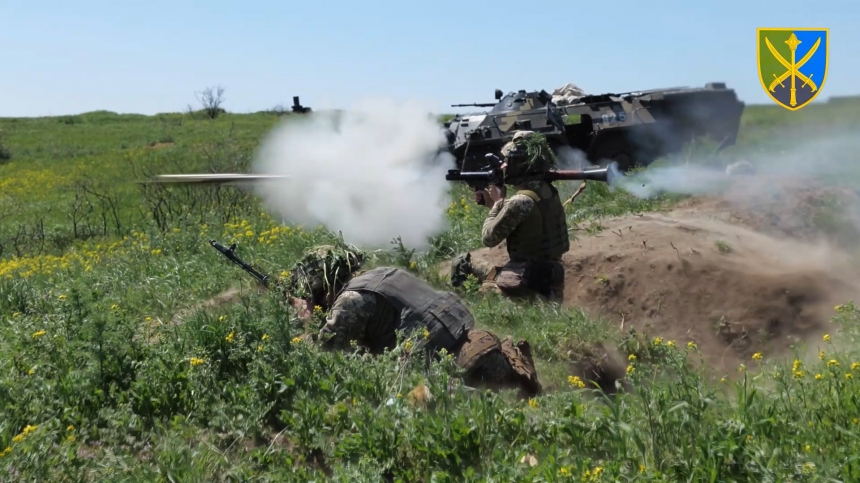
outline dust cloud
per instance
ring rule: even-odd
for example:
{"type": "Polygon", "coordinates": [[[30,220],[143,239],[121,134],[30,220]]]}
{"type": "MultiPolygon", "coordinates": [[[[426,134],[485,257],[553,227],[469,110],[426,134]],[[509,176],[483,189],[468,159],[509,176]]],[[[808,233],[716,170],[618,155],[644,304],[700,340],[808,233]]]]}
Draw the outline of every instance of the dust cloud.
{"type": "Polygon", "coordinates": [[[739,159],[748,162],[754,169],[755,173],[742,173],[735,177],[729,176],[725,166],[713,166],[713,156],[692,157],[687,163],[681,165],[653,166],[642,172],[625,178],[619,185],[632,194],[641,198],[650,198],[662,193],[670,193],[694,195],[714,195],[720,193],[738,180],[742,180],[750,186],[765,190],[778,187],[783,183],[804,180],[838,179],[842,184],[860,187],[860,129],[849,132],[820,134],[785,149],[766,152],[739,152],[739,159]]]}
{"type": "Polygon", "coordinates": [[[258,185],[258,193],[272,212],[287,222],[313,227],[322,224],[329,230],[341,231],[346,242],[370,248],[390,247],[391,241],[399,236],[406,247],[423,250],[429,247],[428,238],[445,231],[447,227],[445,212],[450,202],[445,173],[456,166],[450,154],[438,150],[446,142],[439,124],[426,107],[418,104],[379,100],[359,102],[344,111],[321,112],[277,126],[262,143],[253,167],[255,172],[285,175],[291,178],[258,185]]]}
{"type": "Polygon", "coordinates": [[[791,236],[805,238],[824,228],[832,234],[842,232],[840,244],[852,249],[860,245],[849,232],[860,233],[860,132],[856,129],[838,132],[820,133],[792,141],[783,138],[779,141],[771,140],[769,148],[742,149],[729,148],[724,155],[704,155],[690,158],[685,164],[654,165],[643,171],[617,179],[615,185],[640,198],[650,198],[665,193],[708,197],[719,200],[736,209],[741,209],[764,220],[791,236]]]}

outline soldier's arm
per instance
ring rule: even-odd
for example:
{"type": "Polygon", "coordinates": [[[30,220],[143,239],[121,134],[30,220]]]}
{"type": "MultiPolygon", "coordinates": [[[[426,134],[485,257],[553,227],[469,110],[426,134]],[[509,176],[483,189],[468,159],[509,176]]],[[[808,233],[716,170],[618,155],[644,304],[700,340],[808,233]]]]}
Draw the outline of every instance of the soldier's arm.
{"type": "Polygon", "coordinates": [[[336,300],[324,325],[319,334],[324,349],[335,350],[349,350],[351,341],[361,342],[365,339],[366,330],[376,307],[376,298],[371,294],[361,293],[353,291],[345,291],[336,300]]]}
{"type": "Polygon", "coordinates": [[[530,197],[520,194],[516,194],[508,200],[500,200],[494,204],[483,225],[482,234],[482,243],[487,247],[493,247],[498,245],[510,235],[514,230],[529,214],[535,208],[535,203],[530,197]]]}

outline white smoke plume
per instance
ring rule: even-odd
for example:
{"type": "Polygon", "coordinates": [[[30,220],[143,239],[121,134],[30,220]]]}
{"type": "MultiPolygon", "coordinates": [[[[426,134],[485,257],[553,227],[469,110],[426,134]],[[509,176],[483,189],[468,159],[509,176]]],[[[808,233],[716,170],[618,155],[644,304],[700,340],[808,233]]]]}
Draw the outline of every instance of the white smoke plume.
{"type": "MultiPolygon", "coordinates": [[[[668,193],[692,195],[717,195],[731,185],[743,182],[745,187],[758,192],[777,189],[786,184],[806,180],[839,180],[843,186],[860,187],[860,130],[817,133],[798,143],[787,139],[783,149],[773,149],[741,152],[739,159],[747,162],[755,169],[754,173],[730,177],[724,165],[706,165],[714,158],[690,159],[686,164],[662,166],[653,166],[644,171],[619,180],[618,185],[635,196],[642,198],[650,198],[661,193],[668,193]]],[[[733,196],[739,196],[738,191],[732,191],[733,196]]]]}
{"type": "Polygon", "coordinates": [[[560,146],[556,151],[556,156],[560,169],[571,170],[580,170],[592,167],[594,166],[587,158],[586,154],[582,151],[568,146],[560,146]]]}
{"type": "Polygon", "coordinates": [[[370,248],[390,247],[391,240],[399,236],[406,247],[422,250],[428,247],[428,238],[447,230],[445,211],[450,203],[446,171],[456,167],[452,155],[437,150],[445,141],[441,126],[425,107],[414,103],[401,103],[383,100],[371,100],[358,103],[344,111],[330,113],[316,112],[306,118],[281,124],[264,140],[255,161],[254,172],[287,175],[289,179],[267,182],[258,186],[258,192],[270,210],[287,222],[313,227],[321,224],[330,230],[341,231],[347,242],[370,248]]]}

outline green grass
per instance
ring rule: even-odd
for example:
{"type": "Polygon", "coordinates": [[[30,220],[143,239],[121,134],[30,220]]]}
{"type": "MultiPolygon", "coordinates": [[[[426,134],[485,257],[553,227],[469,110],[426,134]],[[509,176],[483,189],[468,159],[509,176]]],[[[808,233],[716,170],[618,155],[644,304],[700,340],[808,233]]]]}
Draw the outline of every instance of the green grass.
{"type": "MultiPolygon", "coordinates": [[[[249,279],[205,243],[208,238],[240,242],[240,255],[276,273],[288,267],[306,247],[332,239],[323,228],[281,226],[266,215],[257,199],[229,188],[140,190],[131,174],[245,169],[255,146],[279,118],[264,113],[195,120],[186,115],[134,116],[100,112],[57,118],[1,119],[2,147],[10,156],[0,161],[0,323],[0,481],[317,481],[327,476],[338,481],[798,481],[857,481],[860,476],[860,401],[858,341],[860,314],[849,301],[835,312],[832,340],[822,343],[822,359],[752,361],[726,383],[684,363],[697,360],[696,347],[678,347],[654,334],[626,334],[580,311],[545,304],[520,305],[496,296],[480,297],[468,288],[463,292],[481,327],[531,342],[548,394],[530,402],[516,401],[510,393],[476,393],[456,384],[450,359],[434,363],[426,374],[422,357],[402,345],[382,358],[321,352],[293,340],[303,329],[276,295],[247,295],[240,303],[194,314],[178,326],[168,322],[177,311],[249,279]],[[609,396],[570,382],[575,360],[599,344],[618,349],[627,359],[630,391],[609,396]],[[410,393],[424,383],[433,399],[419,404],[410,393]]],[[[457,185],[449,212],[451,230],[433,240],[433,250],[415,255],[405,246],[375,253],[370,263],[404,266],[441,287],[437,264],[457,252],[478,247],[483,211],[475,207],[467,190],[457,185]]],[[[775,106],[748,107],[738,145],[724,155],[728,158],[777,147],[805,124],[858,125],[857,110],[824,104],[792,113],[775,106]]],[[[602,217],[669,208],[677,196],[645,200],[593,183],[567,210],[571,222],[597,231],[602,217]]],[[[561,188],[568,196],[576,185],[561,188]]]]}

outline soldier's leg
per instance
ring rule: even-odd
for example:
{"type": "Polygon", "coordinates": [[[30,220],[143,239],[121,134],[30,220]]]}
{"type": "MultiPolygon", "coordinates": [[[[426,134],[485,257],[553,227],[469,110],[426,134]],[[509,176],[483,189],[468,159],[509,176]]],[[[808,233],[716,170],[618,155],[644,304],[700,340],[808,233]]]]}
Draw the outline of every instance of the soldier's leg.
{"type": "Polygon", "coordinates": [[[552,301],[561,301],[563,296],[564,286],[564,269],[562,264],[557,261],[552,261],[548,262],[533,262],[528,264],[525,271],[525,284],[529,290],[534,292],[552,301]]]}
{"type": "Polygon", "coordinates": [[[527,295],[529,291],[528,282],[528,264],[519,262],[509,262],[499,269],[495,278],[495,284],[501,293],[507,296],[518,297],[527,295]]]}
{"type": "Polygon", "coordinates": [[[470,253],[466,253],[460,255],[452,260],[451,271],[451,282],[454,287],[461,286],[467,279],[469,275],[475,277],[479,283],[482,283],[481,291],[492,290],[498,290],[495,286],[495,281],[499,268],[492,264],[484,260],[478,260],[472,259],[470,253]]]}

